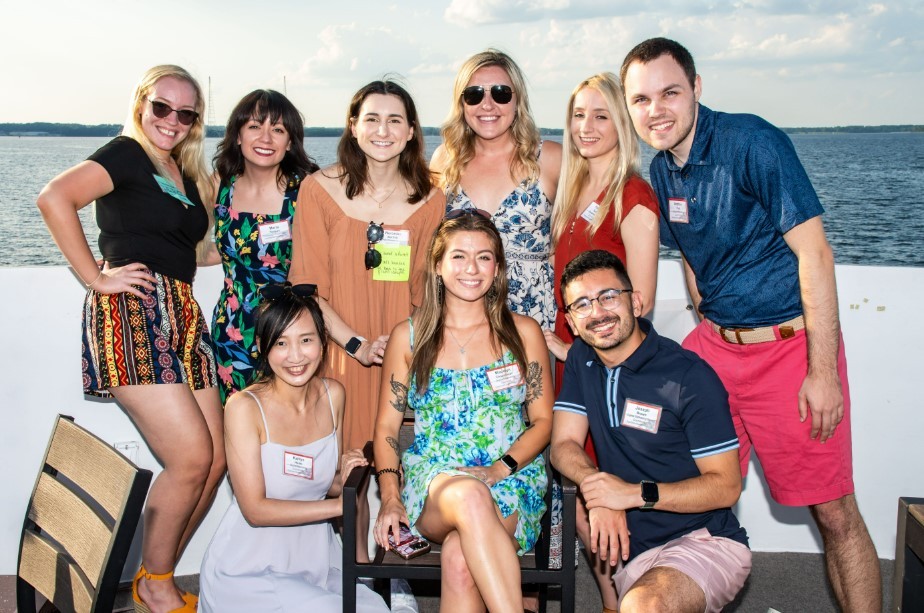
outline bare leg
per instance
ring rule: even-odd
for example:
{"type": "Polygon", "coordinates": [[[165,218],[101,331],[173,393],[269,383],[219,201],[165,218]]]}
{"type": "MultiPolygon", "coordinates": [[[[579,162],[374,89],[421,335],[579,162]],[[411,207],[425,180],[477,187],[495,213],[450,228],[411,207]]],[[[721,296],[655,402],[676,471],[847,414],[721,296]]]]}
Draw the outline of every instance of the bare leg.
{"type": "Polygon", "coordinates": [[[202,493],[184,532],[182,536],[176,558],[179,560],[186,545],[213,502],[217,489],[225,474],[226,468],[223,434],[223,413],[217,388],[200,389],[192,393],[207,423],[212,443],[213,454],[211,468],[202,493]]]}
{"type": "Polygon", "coordinates": [[[700,613],[705,610],[706,605],[705,594],[696,582],[684,573],[669,567],[654,567],[640,577],[624,596],[619,612],[624,613],[662,613],[668,611],[675,613],[700,613]]]}
{"type": "MultiPolygon", "coordinates": [[[[515,527],[516,513],[503,521],[487,486],[474,478],[440,475],[431,482],[427,502],[415,526],[425,535],[437,541],[444,541],[452,531],[458,532],[464,562],[484,602],[492,613],[519,613],[522,609],[522,598],[520,580],[520,569],[512,536],[515,527]]],[[[454,559],[447,562],[456,568],[454,559]]]]}
{"type": "Polygon", "coordinates": [[[809,507],[823,538],[828,576],[841,610],[872,612],[881,611],[882,602],[880,569],[877,554],[857,505],[855,495],[851,494],[839,499],[809,507]]]}
{"type": "MultiPolygon", "coordinates": [[[[174,569],[181,541],[204,490],[214,455],[211,435],[207,421],[189,388],[184,384],[114,387],[109,390],[135,422],[154,454],[165,466],[150,488],[144,512],[144,534],[142,557],[144,565],[149,572],[156,574],[168,573],[174,569]]],[[[184,603],[172,580],[139,582],[139,595],[154,613],[160,613],[182,607],[184,603]]]]}
{"type": "Polygon", "coordinates": [[[441,589],[440,610],[449,613],[482,613],[487,609],[484,602],[466,563],[461,544],[461,540],[458,532],[452,531],[444,539],[441,548],[441,589]]]}
{"type": "Polygon", "coordinates": [[[584,505],[581,497],[577,495],[576,531],[585,548],[585,552],[588,558],[593,575],[601,594],[603,607],[616,611],[618,603],[618,598],[612,578],[615,572],[615,567],[610,566],[608,560],[601,560],[597,555],[593,553],[589,544],[590,540],[590,529],[588,512],[584,505]]]}

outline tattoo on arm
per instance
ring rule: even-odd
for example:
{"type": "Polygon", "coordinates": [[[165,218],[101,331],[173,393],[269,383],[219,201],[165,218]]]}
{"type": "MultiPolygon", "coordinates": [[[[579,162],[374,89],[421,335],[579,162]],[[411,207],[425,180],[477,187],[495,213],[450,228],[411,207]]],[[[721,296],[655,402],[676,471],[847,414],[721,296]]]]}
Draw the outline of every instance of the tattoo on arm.
{"type": "Polygon", "coordinates": [[[525,430],[517,437],[516,441],[519,441],[534,425],[535,424],[531,424],[527,425],[525,430]]]}
{"type": "Polygon", "coordinates": [[[403,414],[407,408],[408,387],[400,381],[395,380],[393,373],[391,376],[390,383],[391,390],[395,397],[390,403],[395,410],[403,414]]]}
{"type": "Polygon", "coordinates": [[[398,442],[394,437],[388,436],[390,437],[386,437],[386,441],[388,444],[399,458],[400,460],[400,454],[398,442]]]}
{"type": "Polygon", "coordinates": [[[534,400],[539,398],[543,395],[542,374],[542,368],[538,362],[534,361],[529,363],[527,370],[526,383],[527,388],[526,399],[526,405],[534,400]]]}

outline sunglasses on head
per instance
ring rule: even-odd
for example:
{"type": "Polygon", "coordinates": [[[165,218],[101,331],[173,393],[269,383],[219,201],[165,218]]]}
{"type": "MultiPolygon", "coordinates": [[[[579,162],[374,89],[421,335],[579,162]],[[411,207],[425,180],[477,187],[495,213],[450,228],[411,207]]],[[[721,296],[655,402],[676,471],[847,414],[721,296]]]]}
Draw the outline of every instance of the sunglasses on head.
{"type": "Polygon", "coordinates": [[[486,211],[479,208],[469,207],[454,209],[445,215],[444,221],[454,220],[467,215],[478,216],[490,221],[492,220],[492,216],[486,211]]]}
{"type": "Polygon", "coordinates": [[[382,264],[382,256],[380,252],[375,249],[375,244],[382,240],[384,236],[384,230],[381,224],[370,221],[370,223],[366,230],[366,234],[368,243],[364,258],[365,268],[368,270],[376,268],[382,264]]]}
{"type": "MultiPolygon", "coordinates": [[[[512,100],[513,90],[509,85],[496,84],[489,87],[491,97],[496,104],[507,104],[512,100]]],[[[462,97],[465,104],[471,106],[479,104],[483,101],[485,94],[485,90],[484,86],[474,85],[465,88],[462,93],[462,97]]]]}
{"type": "Polygon", "coordinates": [[[163,102],[152,99],[148,99],[152,106],[152,111],[155,117],[162,119],[166,118],[172,113],[176,113],[178,122],[184,126],[188,126],[192,124],[199,118],[199,114],[194,111],[186,109],[180,110],[174,109],[167,104],[163,102]]]}
{"type": "Polygon", "coordinates": [[[288,293],[297,297],[302,298],[312,297],[316,291],[316,285],[312,284],[306,284],[292,285],[288,283],[282,284],[268,284],[259,289],[262,298],[266,300],[275,300],[288,293]]]}

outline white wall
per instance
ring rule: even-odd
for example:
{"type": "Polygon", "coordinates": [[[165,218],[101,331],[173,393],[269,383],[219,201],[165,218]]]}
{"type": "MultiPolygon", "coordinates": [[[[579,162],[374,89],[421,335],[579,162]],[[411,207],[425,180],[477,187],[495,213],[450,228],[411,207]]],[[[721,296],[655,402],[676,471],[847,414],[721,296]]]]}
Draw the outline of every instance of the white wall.
{"type": "MultiPolygon", "coordinates": [[[[924,269],[839,266],[837,270],[842,324],[847,345],[853,403],[854,461],[857,497],[881,558],[894,558],[896,505],[898,496],[924,496],[924,477],[920,439],[924,432],[924,412],[911,387],[924,364],[924,321],[919,314],[924,298],[924,269]]],[[[126,416],[113,402],[87,399],[81,394],[80,359],[80,307],[84,295],[80,285],[66,267],[0,268],[0,321],[8,322],[0,369],[5,397],[0,442],[0,575],[14,575],[23,515],[55,416],[59,413],[71,414],[80,423],[108,442],[141,441],[140,435],[126,416]]],[[[820,541],[805,510],[781,507],[770,500],[754,463],[736,511],[756,551],[820,552],[820,541]]],[[[689,310],[678,262],[661,261],[654,324],[661,333],[679,340],[695,323],[689,310]]],[[[202,555],[230,499],[229,487],[224,483],[213,508],[191,542],[177,570],[180,575],[196,573],[202,555]]],[[[194,290],[205,311],[211,312],[221,284],[220,269],[200,269],[194,290]]],[[[137,463],[157,471],[158,465],[142,441],[137,463]]]]}

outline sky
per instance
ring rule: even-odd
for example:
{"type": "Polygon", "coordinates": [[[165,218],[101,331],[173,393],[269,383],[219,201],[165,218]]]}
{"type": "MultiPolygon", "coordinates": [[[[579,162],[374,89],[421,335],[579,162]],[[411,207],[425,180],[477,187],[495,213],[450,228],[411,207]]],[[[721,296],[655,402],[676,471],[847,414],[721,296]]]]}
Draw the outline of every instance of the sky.
{"type": "Polygon", "coordinates": [[[663,35],[683,43],[694,56],[703,85],[702,103],[716,110],[754,113],[784,127],[899,124],[924,124],[924,2],[917,0],[859,2],[852,0],[662,0],[656,3],[618,0],[339,0],[214,1],[210,0],[12,0],[0,6],[4,34],[0,37],[0,122],[123,123],[131,90],[141,73],[157,63],[177,63],[192,72],[211,93],[209,124],[224,124],[236,101],[256,87],[283,90],[306,117],[307,126],[342,126],[351,95],[367,82],[388,75],[401,79],[415,98],[423,125],[439,126],[447,115],[455,73],[465,58],[490,46],[511,54],[526,74],[534,116],[541,127],[562,128],[567,99],[577,83],[600,70],[617,72],[627,51],[646,38],[663,35]]]}

